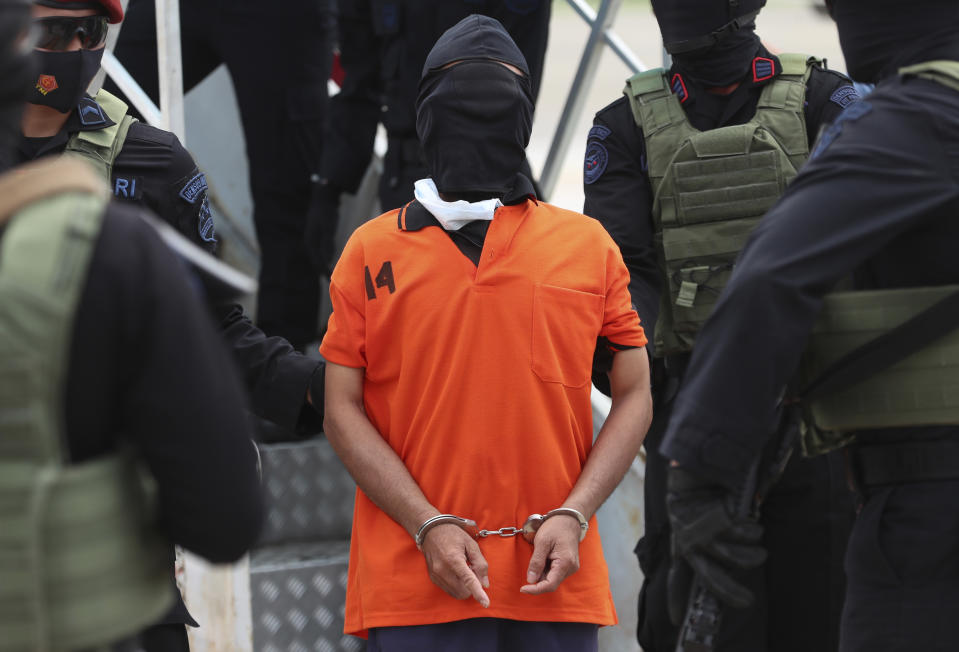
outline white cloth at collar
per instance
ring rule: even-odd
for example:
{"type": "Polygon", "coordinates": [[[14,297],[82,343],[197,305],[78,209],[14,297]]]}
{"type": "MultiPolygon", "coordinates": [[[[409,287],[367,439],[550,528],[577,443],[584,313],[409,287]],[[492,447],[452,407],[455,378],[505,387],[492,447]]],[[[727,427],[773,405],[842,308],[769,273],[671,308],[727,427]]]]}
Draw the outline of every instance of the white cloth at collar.
{"type": "Polygon", "coordinates": [[[468,202],[464,200],[458,200],[454,202],[448,202],[440,198],[434,182],[430,177],[414,182],[414,196],[440,223],[443,228],[448,231],[455,231],[470,222],[477,220],[484,220],[491,221],[497,208],[503,205],[499,198],[493,198],[476,202],[468,202]]]}

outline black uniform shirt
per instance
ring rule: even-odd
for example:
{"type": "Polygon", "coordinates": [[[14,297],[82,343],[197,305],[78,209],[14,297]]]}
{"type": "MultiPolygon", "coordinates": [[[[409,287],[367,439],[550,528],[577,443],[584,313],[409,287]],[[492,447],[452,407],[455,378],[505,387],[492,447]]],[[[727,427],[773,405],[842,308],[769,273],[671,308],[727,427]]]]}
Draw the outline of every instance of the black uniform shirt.
{"type": "MultiPolygon", "coordinates": [[[[207,181],[190,154],[175,135],[141,122],[134,122],[113,165],[111,187],[117,199],[146,206],[186,237],[212,254],[216,248],[214,221],[209,206],[207,181]]],[[[323,389],[323,362],[298,354],[286,340],[278,337],[268,337],[247,318],[239,304],[219,309],[223,336],[238,362],[244,380],[251,393],[253,412],[286,428],[306,433],[320,431],[323,389]],[[318,410],[312,409],[305,401],[308,387],[318,410]]],[[[19,147],[20,163],[63,152],[71,136],[77,132],[103,129],[114,124],[92,97],[87,96],[69,117],[60,132],[49,138],[22,138],[19,147]]]]}
{"type": "MultiPolygon", "coordinates": [[[[193,242],[213,253],[217,244],[207,194],[207,185],[192,156],[182,145],[175,135],[141,122],[135,122],[131,126],[123,146],[114,163],[111,185],[114,195],[121,200],[134,201],[149,208],[193,242]]],[[[72,135],[79,132],[100,130],[115,124],[92,98],[85,97],[80,106],[86,117],[81,121],[79,110],[72,112],[61,131],[50,138],[21,138],[19,149],[20,163],[48,155],[62,153],[72,135]]]]}
{"type": "MultiPolygon", "coordinates": [[[[653,196],[647,173],[644,133],[635,123],[628,99],[622,96],[596,114],[593,127],[589,132],[584,169],[585,213],[601,222],[619,246],[630,274],[630,291],[632,300],[643,322],[650,342],[654,342],[654,329],[658,314],[662,281],[654,245],[652,212],[653,196]]],[[[753,118],[762,89],[781,72],[781,65],[775,55],[761,51],[761,58],[774,61],[773,76],[755,82],[752,70],[737,90],[726,97],[710,94],[692,80],[684,79],[674,87],[679,93],[683,107],[693,127],[703,130],[746,123],[753,118]]],[[[834,120],[844,107],[858,99],[858,95],[848,79],[841,74],[815,67],[807,84],[805,119],[810,144],[814,141],[822,126],[834,120]]],[[[670,79],[674,79],[675,71],[670,71],[670,79]]]]}
{"type": "MultiPolygon", "coordinates": [[[[777,402],[798,361],[825,294],[851,273],[858,288],[895,288],[959,283],[959,219],[959,92],[932,81],[914,77],[894,77],[880,84],[871,95],[848,109],[825,131],[806,166],[753,232],[712,315],[699,335],[661,452],[703,475],[733,486],[761,448],[775,421],[777,402]]],[[[863,434],[882,439],[959,436],[959,427],[950,426],[934,428],[888,429],[863,434]]]]}
{"type": "Polygon", "coordinates": [[[65,419],[71,460],[79,462],[111,453],[122,440],[132,443],[158,481],[160,526],[171,540],[215,562],[233,561],[252,546],[259,531],[262,509],[250,424],[243,408],[245,401],[231,362],[181,264],[134,210],[114,203],[108,210],[93,255],[75,319],[66,380],[65,419]]]}

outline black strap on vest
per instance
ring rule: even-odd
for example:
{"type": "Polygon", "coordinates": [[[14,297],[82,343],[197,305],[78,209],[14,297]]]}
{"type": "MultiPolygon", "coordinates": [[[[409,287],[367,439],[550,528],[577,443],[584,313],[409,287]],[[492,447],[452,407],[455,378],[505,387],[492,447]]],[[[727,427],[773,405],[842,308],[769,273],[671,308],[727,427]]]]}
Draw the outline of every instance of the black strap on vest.
{"type": "Polygon", "coordinates": [[[947,296],[932,306],[914,316],[905,322],[850,352],[831,365],[801,391],[801,400],[808,401],[837,392],[864,380],[897,363],[959,327],[959,290],[947,296]]]}
{"type": "Polygon", "coordinates": [[[857,445],[852,452],[851,462],[857,477],[857,482],[863,487],[959,479],[959,440],[950,439],[918,441],[873,445],[857,445]]]}

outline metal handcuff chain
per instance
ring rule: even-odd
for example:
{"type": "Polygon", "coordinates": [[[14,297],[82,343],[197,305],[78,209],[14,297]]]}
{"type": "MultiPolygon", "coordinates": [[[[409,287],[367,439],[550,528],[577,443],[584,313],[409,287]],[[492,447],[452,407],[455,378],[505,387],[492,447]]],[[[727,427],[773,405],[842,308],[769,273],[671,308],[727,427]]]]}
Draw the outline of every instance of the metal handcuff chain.
{"type": "Polygon", "coordinates": [[[572,508],[562,507],[550,511],[545,514],[531,514],[523,525],[519,527],[510,526],[492,530],[484,529],[477,530],[477,525],[475,521],[450,514],[441,514],[426,520],[418,529],[414,538],[417,548],[421,550],[426,535],[432,528],[442,524],[451,524],[456,525],[475,538],[485,538],[491,536],[498,536],[506,538],[520,535],[528,542],[532,544],[537,531],[548,518],[560,515],[566,515],[577,519],[580,526],[580,542],[584,539],[589,527],[588,522],[582,513],[572,508]]]}

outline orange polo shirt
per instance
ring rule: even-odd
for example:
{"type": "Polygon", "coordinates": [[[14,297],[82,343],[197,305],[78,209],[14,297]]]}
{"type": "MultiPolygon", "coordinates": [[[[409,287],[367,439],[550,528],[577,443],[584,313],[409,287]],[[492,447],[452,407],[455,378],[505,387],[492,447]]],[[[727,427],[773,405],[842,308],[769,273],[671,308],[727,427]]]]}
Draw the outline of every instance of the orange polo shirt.
{"type": "MultiPolygon", "coordinates": [[[[521,526],[531,513],[542,513],[562,505],[580,474],[592,446],[591,369],[597,338],[604,335],[617,348],[643,347],[647,342],[627,292],[628,273],[617,247],[597,220],[533,200],[497,209],[486,237],[478,267],[472,263],[418,202],[378,217],[354,231],[333,273],[330,291],[334,310],[320,352],[331,363],[365,369],[364,402],[369,419],[404,462],[430,502],[441,511],[474,519],[481,529],[521,526]]],[[[595,518],[580,548],[581,568],[552,593],[535,596],[520,594],[533,547],[520,537],[479,539],[479,546],[489,565],[490,607],[452,598],[429,580],[425,560],[406,531],[357,490],[348,577],[345,632],[363,635],[371,627],[426,624],[480,617],[615,624],[616,618],[595,518]]]]}

